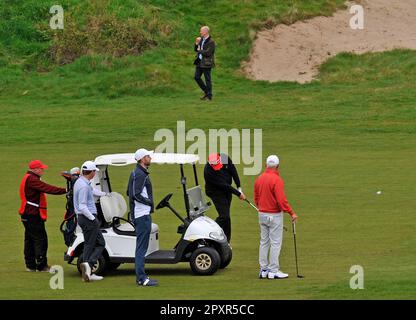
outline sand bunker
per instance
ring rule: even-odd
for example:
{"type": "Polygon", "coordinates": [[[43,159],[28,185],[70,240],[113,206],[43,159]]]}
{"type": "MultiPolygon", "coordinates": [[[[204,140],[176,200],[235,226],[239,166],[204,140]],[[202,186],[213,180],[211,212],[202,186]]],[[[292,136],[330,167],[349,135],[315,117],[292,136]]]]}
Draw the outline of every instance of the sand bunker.
{"type": "Polygon", "coordinates": [[[255,41],[249,61],[243,68],[250,78],[257,80],[280,81],[296,81],[300,83],[310,82],[317,75],[319,66],[329,58],[341,52],[350,52],[359,54],[369,52],[377,52],[391,50],[397,48],[405,48],[416,49],[416,0],[369,0],[360,2],[364,9],[364,30],[353,30],[350,26],[350,19],[354,16],[350,12],[350,7],[355,3],[347,2],[348,9],[338,11],[331,17],[318,17],[288,26],[284,25],[279,25],[272,29],[259,32],[255,41]]]}

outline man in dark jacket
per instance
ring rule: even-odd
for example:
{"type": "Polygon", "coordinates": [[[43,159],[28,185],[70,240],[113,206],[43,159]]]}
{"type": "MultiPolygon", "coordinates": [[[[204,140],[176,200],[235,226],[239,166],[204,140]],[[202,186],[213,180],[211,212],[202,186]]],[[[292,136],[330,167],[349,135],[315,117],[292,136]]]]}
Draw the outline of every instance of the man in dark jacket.
{"type": "Polygon", "coordinates": [[[245,195],[242,193],[240,181],[236,168],[229,157],[225,154],[212,153],[209,157],[204,169],[204,173],[206,193],[212,200],[219,215],[216,221],[223,230],[229,243],[231,239],[231,228],[230,209],[232,197],[233,194],[237,196],[242,200],[246,199],[245,195]],[[232,179],[238,188],[236,190],[232,185],[232,179]]]}
{"type": "Polygon", "coordinates": [[[45,272],[51,272],[47,262],[48,239],[45,227],[45,222],[47,219],[47,209],[46,194],[51,194],[60,195],[66,193],[66,189],[47,184],[41,181],[41,176],[48,167],[39,160],[34,160],[29,163],[29,170],[24,176],[20,186],[20,190],[21,206],[19,212],[23,224],[25,229],[24,252],[26,266],[26,270],[30,272],[38,271],[45,272]]]}
{"type": "Polygon", "coordinates": [[[195,80],[201,89],[205,93],[201,100],[212,100],[212,89],[211,74],[211,70],[215,65],[215,60],[214,55],[216,46],[214,41],[211,37],[209,33],[209,26],[203,26],[200,30],[201,37],[197,37],[196,40],[194,49],[197,53],[197,56],[194,62],[195,67],[196,65],[195,74],[195,80]],[[205,78],[205,83],[201,78],[203,73],[205,78]]]}
{"type": "Polygon", "coordinates": [[[145,256],[148,248],[152,222],[151,215],[154,211],[154,206],[152,186],[149,175],[148,168],[151,163],[151,155],[154,153],[145,149],[138,149],[135,154],[135,159],[137,162],[137,166],[130,176],[127,191],[130,202],[130,212],[135,228],[137,238],[136,241],[135,262],[136,274],[136,284],[142,286],[154,286],[158,285],[158,282],[149,278],[145,272],[145,256]]]}

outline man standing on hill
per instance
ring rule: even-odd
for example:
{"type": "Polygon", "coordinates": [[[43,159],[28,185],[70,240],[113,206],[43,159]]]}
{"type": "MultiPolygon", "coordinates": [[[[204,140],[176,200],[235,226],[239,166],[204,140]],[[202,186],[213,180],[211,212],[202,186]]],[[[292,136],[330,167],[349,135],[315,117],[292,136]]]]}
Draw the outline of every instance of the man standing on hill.
{"type": "Polygon", "coordinates": [[[214,41],[211,37],[209,33],[210,30],[208,26],[203,26],[200,30],[201,37],[196,37],[195,47],[194,49],[197,53],[197,57],[194,62],[195,67],[196,65],[195,74],[195,80],[201,89],[204,93],[203,97],[201,97],[201,100],[212,100],[212,90],[211,73],[211,69],[215,66],[215,62],[214,55],[216,46],[214,41]],[[203,73],[205,78],[205,83],[201,78],[203,73]]]}
{"type": "Polygon", "coordinates": [[[45,227],[45,222],[47,219],[47,207],[46,194],[62,195],[66,193],[66,189],[47,184],[40,179],[48,167],[39,160],[34,160],[29,163],[29,170],[24,176],[20,186],[20,190],[21,206],[19,212],[23,224],[25,229],[24,252],[27,271],[32,272],[38,271],[43,272],[50,272],[51,268],[48,266],[47,259],[48,239],[45,227]]]}
{"type": "Polygon", "coordinates": [[[261,231],[261,235],[259,251],[259,260],[260,268],[259,279],[280,279],[287,278],[288,274],[281,272],[279,264],[279,258],[283,236],[283,212],[290,213],[293,224],[298,218],[290,206],[286,198],[284,191],[284,183],[278,172],[279,162],[279,158],[275,155],[270,155],[266,161],[267,168],[263,174],[259,176],[255,182],[254,191],[254,196],[256,205],[259,211],[259,222],[261,231]]]}

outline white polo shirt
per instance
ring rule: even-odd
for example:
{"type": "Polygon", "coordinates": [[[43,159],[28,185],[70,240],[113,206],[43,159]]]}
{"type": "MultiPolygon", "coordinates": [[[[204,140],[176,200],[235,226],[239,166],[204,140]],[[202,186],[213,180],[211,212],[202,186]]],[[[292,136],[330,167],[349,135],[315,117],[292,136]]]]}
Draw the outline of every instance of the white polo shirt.
{"type": "MultiPolygon", "coordinates": [[[[135,200],[134,201],[134,218],[138,218],[150,214],[151,208],[150,206],[146,205],[135,200]]],[[[147,188],[145,187],[144,186],[142,193],[141,191],[141,196],[148,198],[147,188]]]]}

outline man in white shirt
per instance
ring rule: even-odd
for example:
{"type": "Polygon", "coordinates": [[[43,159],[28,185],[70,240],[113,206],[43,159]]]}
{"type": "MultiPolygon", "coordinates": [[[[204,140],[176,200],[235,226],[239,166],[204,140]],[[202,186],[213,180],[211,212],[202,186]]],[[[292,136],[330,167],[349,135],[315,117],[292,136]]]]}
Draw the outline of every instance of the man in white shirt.
{"type": "Polygon", "coordinates": [[[91,272],[98,259],[100,258],[105,247],[105,241],[100,229],[100,223],[97,217],[97,210],[95,205],[94,196],[102,197],[107,195],[107,194],[91,187],[91,181],[94,177],[97,171],[99,171],[94,162],[90,161],[86,161],[82,166],[82,174],[75,183],[73,192],[74,194],[73,199],[75,212],[77,215],[78,223],[82,230],[84,237],[83,264],[81,262],[82,280],[87,282],[92,281],[102,280],[103,277],[96,275],[91,272]]]}
{"type": "Polygon", "coordinates": [[[127,191],[130,201],[130,210],[135,228],[137,238],[136,243],[135,259],[136,277],[136,283],[140,286],[154,286],[158,285],[157,281],[149,278],[145,272],[145,256],[148,248],[152,222],[151,214],[154,210],[153,194],[151,181],[149,175],[148,168],[151,162],[151,155],[154,153],[145,149],[138,149],[135,154],[135,159],[137,162],[137,166],[130,176],[127,191]]]}

